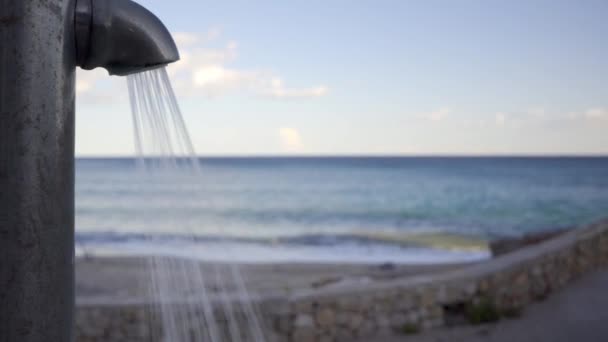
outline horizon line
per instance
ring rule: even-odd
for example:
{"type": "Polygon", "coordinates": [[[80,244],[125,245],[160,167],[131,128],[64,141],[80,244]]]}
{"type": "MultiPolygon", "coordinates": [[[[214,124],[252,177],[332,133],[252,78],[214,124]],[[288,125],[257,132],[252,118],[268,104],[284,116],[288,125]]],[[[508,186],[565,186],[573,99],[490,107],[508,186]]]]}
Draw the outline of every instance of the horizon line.
{"type": "MultiPolygon", "coordinates": [[[[580,153],[517,153],[509,154],[505,153],[489,154],[469,154],[465,153],[459,154],[441,154],[439,153],[417,154],[356,154],[342,153],[344,154],[198,154],[194,156],[197,158],[401,158],[488,158],[492,157],[497,158],[608,158],[608,153],[590,153],[586,154],[580,153]]],[[[75,159],[129,159],[136,158],[139,156],[133,155],[76,155],[75,159]]],[[[178,158],[189,158],[190,156],[184,155],[172,156],[178,158]]],[[[146,156],[143,158],[158,158],[162,156],[146,156]]]]}

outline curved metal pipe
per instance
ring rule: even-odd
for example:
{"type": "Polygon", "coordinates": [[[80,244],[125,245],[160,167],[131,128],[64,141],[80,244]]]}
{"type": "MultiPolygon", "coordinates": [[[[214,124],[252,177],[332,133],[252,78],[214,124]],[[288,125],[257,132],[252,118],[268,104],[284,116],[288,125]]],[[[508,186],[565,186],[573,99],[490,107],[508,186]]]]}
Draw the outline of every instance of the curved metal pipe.
{"type": "Polygon", "coordinates": [[[89,70],[99,67],[106,68],[111,75],[126,75],[160,67],[179,60],[179,53],[171,34],[157,17],[145,8],[130,0],[77,0],[75,10],[75,28],[77,64],[84,69],[89,70]]]}

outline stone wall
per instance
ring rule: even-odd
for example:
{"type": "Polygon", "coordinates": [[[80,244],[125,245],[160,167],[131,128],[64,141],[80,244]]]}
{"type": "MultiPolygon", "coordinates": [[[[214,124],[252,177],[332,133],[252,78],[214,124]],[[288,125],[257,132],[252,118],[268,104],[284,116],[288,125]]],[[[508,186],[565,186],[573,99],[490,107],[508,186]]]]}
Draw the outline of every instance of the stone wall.
{"type": "MultiPolygon", "coordinates": [[[[98,298],[93,302],[80,301],[77,305],[76,324],[76,342],[132,342],[207,341],[207,337],[200,335],[200,327],[205,325],[205,313],[202,306],[188,302],[173,302],[167,306],[162,307],[166,310],[162,313],[158,307],[150,304],[136,301],[126,302],[114,302],[110,299],[102,302],[98,298]],[[168,316],[175,315],[172,323],[166,326],[162,323],[169,321],[163,314],[168,316]]],[[[231,302],[231,320],[226,317],[226,308],[223,301],[222,305],[216,304],[214,315],[215,329],[212,333],[222,341],[232,341],[230,329],[239,330],[241,334],[241,341],[254,341],[256,332],[251,329],[244,330],[237,327],[252,326],[244,307],[231,302]]],[[[262,335],[268,334],[272,341],[286,340],[279,337],[273,328],[277,315],[276,305],[287,303],[286,299],[276,300],[267,298],[250,309],[262,311],[260,319],[256,322],[262,335]]]]}
{"type": "MultiPolygon", "coordinates": [[[[470,319],[484,319],[483,315],[492,314],[515,315],[532,302],[544,299],[551,293],[583,274],[598,268],[608,266],[608,221],[603,221],[559,236],[535,246],[531,246],[497,258],[461,269],[436,275],[413,277],[363,285],[338,285],[310,291],[288,298],[265,298],[259,304],[266,329],[272,332],[272,339],[277,341],[302,342],[350,341],[390,332],[409,332],[431,329],[450,324],[457,324],[470,319]]],[[[157,314],[146,305],[135,303],[121,303],[98,305],[94,303],[81,303],[77,309],[77,341],[85,342],[102,341],[157,341],[163,329],[157,314]]],[[[225,319],[220,322],[222,332],[229,328],[225,319]]]]}

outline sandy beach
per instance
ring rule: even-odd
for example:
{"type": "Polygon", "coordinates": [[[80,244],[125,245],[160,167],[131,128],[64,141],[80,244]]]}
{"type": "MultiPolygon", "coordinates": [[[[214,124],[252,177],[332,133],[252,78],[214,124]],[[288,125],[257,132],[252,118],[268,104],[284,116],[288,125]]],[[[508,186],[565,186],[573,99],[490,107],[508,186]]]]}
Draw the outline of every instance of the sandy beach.
{"type": "MultiPolygon", "coordinates": [[[[235,290],[230,277],[226,277],[227,269],[232,265],[236,265],[241,272],[246,285],[249,290],[261,296],[290,296],[304,290],[317,289],[347,282],[364,286],[376,282],[417,276],[443,273],[486,261],[432,264],[380,263],[335,263],[331,262],[317,263],[286,262],[276,263],[248,263],[232,264],[191,260],[186,262],[197,264],[205,278],[209,293],[214,293],[221,289],[229,292],[235,290]],[[219,278],[215,277],[220,272],[219,278]]],[[[145,299],[149,300],[149,286],[153,258],[141,256],[81,256],[76,259],[76,299],[90,301],[145,299]]],[[[546,232],[525,235],[517,239],[506,239],[496,240],[487,244],[491,254],[502,255],[562,234],[565,230],[555,230],[546,232]]],[[[164,262],[168,265],[186,261],[182,259],[165,257],[164,262]]],[[[168,272],[165,276],[170,277],[175,276],[171,272],[166,266],[168,272]]]]}
{"type": "MultiPolygon", "coordinates": [[[[275,264],[238,264],[248,289],[261,296],[287,296],[306,289],[326,287],[345,282],[361,283],[363,285],[376,281],[393,279],[426,274],[438,273],[459,268],[469,264],[433,264],[429,265],[381,264],[347,264],[325,263],[312,264],[296,263],[279,263],[275,264]]],[[[93,301],[98,302],[119,300],[148,299],[148,289],[150,277],[150,267],[149,258],[139,257],[89,257],[76,259],[76,289],[77,301],[93,301]]],[[[226,274],[227,264],[199,262],[202,275],[210,275],[204,279],[211,294],[223,287],[229,292],[235,290],[230,278],[220,284],[215,277],[216,271],[226,274]]],[[[167,272],[166,277],[171,277],[171,271],[167,272]]],[[[175,262],[178,260],[174,259],[167,262],[175,262]]]]}
{"type": "MultiPolygon", "coordinates": [[[[572,341],[575,337],[585,341],[603,341],[608,334],[608,329],[605,324],[608,319],[608,294],[605,290],[608,286],[608,270],[604,270],[585,277],[546,300],[531,306],[517,319],[504,319],[497,323],[477,326],[461,325],[413,335],[393,334],[376,336],[372,341],[368,338],[356,342],[387,342],[408,341],[431,342],[471,342],[492,341],[496,342],[519,341],[572,341]]],[[[240,266],[249,288],[263,295],[288,295],[299,290],[329,286],[343,281],[360,282],[370,282],[395,278],[434,273],[457,269],[467,265],[412,265],[300,264],[250,264],[240,266]]],[[[144,258],[104,257],[102,258],[78,258],[77,263],[77,301],[94,301],[94,302],[143,298],[147,296],[146,285],[149,277],[148,260],[144,258]]],[[[227,266],[219,264],[200,263],[201,271],[212,273],[227,266]]],[[[211,281],[208,285],[208,289],[213,292],[218,290],[218,283],[211,281]]]]}

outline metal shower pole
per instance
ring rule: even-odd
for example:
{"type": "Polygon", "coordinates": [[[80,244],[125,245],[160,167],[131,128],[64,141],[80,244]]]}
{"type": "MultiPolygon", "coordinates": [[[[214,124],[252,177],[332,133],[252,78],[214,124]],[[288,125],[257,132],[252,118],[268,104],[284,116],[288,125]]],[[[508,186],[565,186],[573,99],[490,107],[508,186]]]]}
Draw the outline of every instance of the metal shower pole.
{"type": "Polygon", "coordinates": [[[73,342],[74,292],[74,134],[75,72],[77,64],[87,70],[103,67],[112,75],[125,75],[164,66],[179,59],[179,53],[169,32],[159,19],[143,7],[130,0],[0,0],[0,342],[73,342]]]}
{"type": "Polygon", "coordinates": [[[0,0],[0,342],[56,342],[73,341],[74,261],[74,87],[75,73],[73,21],[66,19],[73,16],[73,0],[0,0]]]}

